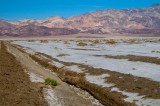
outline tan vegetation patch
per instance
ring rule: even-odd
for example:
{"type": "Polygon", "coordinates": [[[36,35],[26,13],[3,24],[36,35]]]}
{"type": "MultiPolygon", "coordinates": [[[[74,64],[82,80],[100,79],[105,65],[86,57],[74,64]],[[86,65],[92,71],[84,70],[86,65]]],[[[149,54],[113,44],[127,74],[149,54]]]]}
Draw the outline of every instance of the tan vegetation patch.
{"type": "Polygon", "coordinates": [[[98,44],[102,41],[98,40],[93,40],[94,45],[95,44],[98,44]]]}
{"type": "Polygon", "coordinates": [[[112,44],[110,45],[116,44],[116,40],[114,39],[110,39],[106,41],[106,44],[112,44]]]}
{"type": "Polygon", "coordinates": [[[70,44],[69,41],[64,41],[64,44],[70,44]]]}
{"type": "Polygon", "coordinates": [[[34,42],[36,40],[28,40],[28,42],[34,42]]]}
{"type": "Polygon", "coordinates": [[[146,39],[143,41],[148,42],[152,42],[156,43],[160,42],[160,39],[146,39]]]}
{"type": "Polygon", "coordinates": [[[128,43],[132,44],[137,43],[140,41],[137,39],[130,39],[129,38],[128,43]]]}
{"type": "Polygon", "coordinates": [[[40,40],[41,43],[48,43],[48,40],[40,40]]]}
{"type": "Polygon", "coordinates": [[[76,45],[81,46],[87,46],[87,43],[81,42],[80,42],[76,45]]]}

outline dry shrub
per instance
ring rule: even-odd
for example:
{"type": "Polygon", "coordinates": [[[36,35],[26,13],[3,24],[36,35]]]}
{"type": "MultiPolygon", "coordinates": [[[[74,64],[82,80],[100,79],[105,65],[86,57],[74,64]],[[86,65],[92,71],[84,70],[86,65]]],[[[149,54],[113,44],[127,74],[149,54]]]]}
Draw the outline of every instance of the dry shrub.
{"type": "Polygon", "coordinates": [[[34,42],[36,40],[28,40],[28,42],[34,42]]]}
{"type": "Polygon", "coordinates": [[[130,39],[129,38],[128,43],[132,43],[130,44],[135,43],[139,41],[136,39],[130,39]]]}
{"type": "Polygon", "coordinates": [[[77,40],[74,42],[78,43],[83,41],[82,40],[77,40]]]}
{"type": "Polygon", "coordinates": [[[160,40],[159,38],[159,40],[157,39],[145,39],[145,42],[152,42],[150,43],[154,42],[152,43],[158,43],[160,40]]]}
{"type": "Polygon", "coordinates": [[[40,40],[41,43],[48,43],[48,40],[40,40]]]}
{"type": "Polygon", "coordinates": [[[67,41],[64,41],[64,44],[71,44],[67,41]]]}
{"type": "Polygon", "coordinates": [[[80,42],[76,45],[81,46],[87,46],[87,43],[80,42]]]}
{"type": "Polygon", "coordinates": [[[109,39],[109,41],[108,39],[106,43],[109,44],[116,44],[116,41],[113,39],[109,39]]]}
{"type": "Polygon", "coordinates": [[[57,42],[57,40],[50,40],[53,42],[57,42]]]}
{"type": "Polygon", "coordinates": [[[72,40],[68,40],[71,42],[75,41],[71,39],[72,40]]]}
{"type": "Polygon", "coordinates": [[[96,44],[100,43],[100,41],[98,40],[94,40],[93,43],[96,44]]]}

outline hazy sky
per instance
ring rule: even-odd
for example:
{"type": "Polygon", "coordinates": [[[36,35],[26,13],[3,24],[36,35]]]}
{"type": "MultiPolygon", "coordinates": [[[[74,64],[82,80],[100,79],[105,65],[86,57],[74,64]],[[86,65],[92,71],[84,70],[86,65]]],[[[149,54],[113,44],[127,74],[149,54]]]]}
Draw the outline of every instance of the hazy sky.
{"type": "Polygon", "coordinates": [[[117,9],[132,8],[140,8],[147,7],[153,4],[160,3],[160,0],[0,0],[0,19],[11,20],[28,19],[30,18],[35,19],[39,19],[46,18],[51,16],[55,16],[70,17],[76,15],[82,14],[87,12],[91,12],[91,11],[108,9],[113,8],[117,9]]]}

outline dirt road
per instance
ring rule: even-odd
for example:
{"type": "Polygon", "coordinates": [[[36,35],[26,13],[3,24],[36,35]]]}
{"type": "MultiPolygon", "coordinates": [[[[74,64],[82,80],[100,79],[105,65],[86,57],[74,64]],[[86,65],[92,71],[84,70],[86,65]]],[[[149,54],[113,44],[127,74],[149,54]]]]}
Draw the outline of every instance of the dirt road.
{"type": "Polygon", "coordinates": [[[52,72],[46,69],[31,59],[28,54],[22,52],[12,46],[8,43],[5,43],[7,47],[10,52],[10,53],[14,54],[17,60],[19,60],[22,65],[23,66],[24,66],[27,71],[30,71],[40,75],[44,77],[44,78],[48,78],[49,77],[54,79],[57,80],[58,84],[58,86],[53,89],[58,99],[57,102],[63,106],[98,106],[96,105],[100,106],[102,104],[93,104],[92,100],[88,99],[86,99],[80,96],[72,89],[71,88],[69,85],[64,82],[60,80],[60,78],[56,76],[57,75],[52,72]]]}
{"type": "Polygon", "coordinates": [[[22,67],[18,61],[17,61],[13,55],[9,54],[5,46],[0,42],[0,47],[1,45],[0,52],[0,106],[47,106],[47,104],[44,99],[40,89],[39,89],[35,83],[30,82],[30,80],[28,76],[24,71],[22,67]]]}

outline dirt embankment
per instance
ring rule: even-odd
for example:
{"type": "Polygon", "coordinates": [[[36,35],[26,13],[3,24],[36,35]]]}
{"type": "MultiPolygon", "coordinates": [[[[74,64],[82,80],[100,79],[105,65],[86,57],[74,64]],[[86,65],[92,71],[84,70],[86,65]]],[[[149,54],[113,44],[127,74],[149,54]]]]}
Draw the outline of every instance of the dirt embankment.
{"type": "Polygon", "coordinates": [[[41,92],[41,89],[34,83],[30,82],[29,77],[24,71],[21,65],[20,64],[13,55],[9,54],[6,47],[5,47],[3,43],[1,44],[0,53],[0,106],[47,106],[47,104],[45,101],[41,92]]]}
{"type": "MultiPolygon", "coordinates": [[[[54,97],[58,104],[61,104],[63,106],[102,106],[102,104],[101,104],[93,98],[94,99],[90,98],[92,96],[90,95],[84,95],[88,97],[86,98],[81,95],[79,95],[79,91],[76,91],[72,88],[66,83],[61,80],[55,73],[50,70],[46,69],[49,68],[43,64],[39,64],[39,63],[37,60],[35,63],[34,59],[31,58],[28,53],[25,52],[21,49],[20,49],[13,45],[9,43],[5,42],[5,44],[9,49],[10,52],[15,54],[15,56],[21,63],[26,69],[32,72],[40,75],[44,77],[42,78],[52,78],[58,81],[58,86],[54,87],[54,97]]],[[[56,103],[52,103],[54,104],[51,106],[56,106],[58,105],[53,105],[56,103]]],[[[56,70],[55,68],[52,70],[56,70]]]]}

